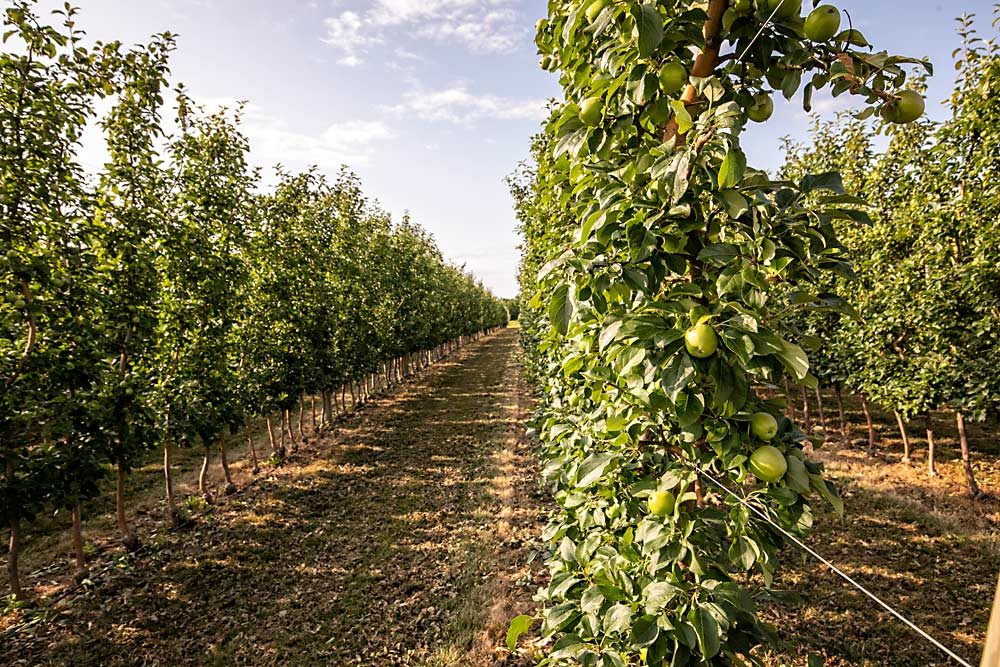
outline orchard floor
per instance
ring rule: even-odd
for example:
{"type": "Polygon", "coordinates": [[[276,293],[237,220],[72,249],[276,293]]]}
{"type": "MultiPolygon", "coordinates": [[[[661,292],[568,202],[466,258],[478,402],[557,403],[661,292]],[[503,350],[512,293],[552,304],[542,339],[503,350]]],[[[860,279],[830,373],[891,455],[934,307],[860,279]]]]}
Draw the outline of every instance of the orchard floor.
{"type": "Polygon", "coordinates": [[[223,665],[515,665],[501,649],[510,617],[531,609],[530,597],[539,584],[538,562],[528,565],[542,517],[537,471],[522,435],[529,407],[518,364],[516,332],[509,330],[473,344],[410,381],[393,395],[375,400],[326,435],[311,439],[282,467],[270,467],[233,497],[223,498],[199,515],[192,528],[170,532],[154,526],[140,536],[148,548],[135,560],[123,559],[89,586],[32,612],[22,611],[20,621],[38,619],[28,630],[0,639],[0,663],[16,665],[128,666],[223,665]]]}
{"type": "MultiPolygon", "coordinates": [[[[136,559],[120,557],[107,500],[91,504],[85,529],[93,556],[94,583],[72,588],[63,519],[45,522],[30,535],[24,558],[26,579],[42,603],[0,618],[0,665],[238,665],[433,666],[523,665],[500,647],[510,617],[532,609],[531,596],[545,578],[540,566],[538,534],[550,501],[539,489],[537,463],[521,434],[531,405],[518,366],[516,331],[509,330],[472,345],[349,416],[333,432],[311,437],[287,463],[251,477],[245,451],[233,449],[234,471],[242,491],[205,509],[191,502],[197,518],[191,528],[167,532],[160,521],[159,478],[155,460],[132,477],[130,491],[145,549],[136,559]]],[[[848,400],[848,440],[835,437],[816,453],[843,490],[848,508],[844,519],[819,511],[810,544],[971,662],[977,664],[1000,563],[1000,504],[994,499],[973,502],[965,495],[954,430],[946,415],[937,415],[940,475],[926,476],[925,444],[914,428],[914,460],[904,464],[893,415],[874,413],[880,444],[873,458],[864,451],[861,407],[848,400]]],[[[778,629],[784,647],[765,658],[769,667],[804,666],[810,652],[825,657],[827,667],[918,667],[950,664],[935,649],[818,564],[789,547],[777,587],[796,590],[800,599],[764,603],[761,614],[778,629]]],[[[972,427],[975,467],[984,490],[1000,498],[1000,453],[993,438],[1000,428],[972,427]]],[[[195,497],[195,452],[178,462],[181,491],[195,497]]]]}

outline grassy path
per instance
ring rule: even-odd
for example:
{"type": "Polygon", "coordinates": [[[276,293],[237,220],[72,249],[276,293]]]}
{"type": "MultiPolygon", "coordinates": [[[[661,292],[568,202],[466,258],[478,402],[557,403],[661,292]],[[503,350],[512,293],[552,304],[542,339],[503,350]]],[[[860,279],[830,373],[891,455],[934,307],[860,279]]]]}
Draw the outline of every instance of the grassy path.
{"type": "Polygon", "coordinates": [[[541,515],[530,447],[520,439],[528,407],[516,355],[516,332],[505,331],[432,368],[393,396],[381,399],[325,437],[304,446],[292,462],[212,509],[189,531],[164,534],[150,553],[75,597],[37,637],[20,636],[0,654],[0,663],[62,665],[452,665],[505,664],[496,650],[510,617],[529,608],[537,574],[526,568],[528,544],[537,537],[541,515]]]}

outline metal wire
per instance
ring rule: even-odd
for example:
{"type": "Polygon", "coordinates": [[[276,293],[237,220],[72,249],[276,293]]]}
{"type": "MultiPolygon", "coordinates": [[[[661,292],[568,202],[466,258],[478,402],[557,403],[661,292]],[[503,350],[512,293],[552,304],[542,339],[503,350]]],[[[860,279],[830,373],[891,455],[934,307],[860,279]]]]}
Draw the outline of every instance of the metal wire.
{"type": "Polygon", "coordinates": [[[688,462],[699,474],[731,496],[749,510],[769,524],[802,549],[824,564],[846,581],[878,604],[898,619],[947,655],[956,662],[964,667],[973,667],[970,663],[959,656],[932,636],[856,581],[828,560],[776,523],[762,511],[707,473],[694,463],[688,462]]]}

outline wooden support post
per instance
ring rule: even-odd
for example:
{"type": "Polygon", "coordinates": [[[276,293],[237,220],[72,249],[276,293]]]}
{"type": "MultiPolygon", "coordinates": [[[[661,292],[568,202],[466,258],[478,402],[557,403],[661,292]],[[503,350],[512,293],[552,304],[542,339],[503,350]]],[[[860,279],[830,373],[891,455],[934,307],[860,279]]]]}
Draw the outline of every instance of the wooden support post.
{"type": "Polygon", "coordinates": [[[1000,664],[1000,580],[998,580],[998,585],[996,594],[988,627],[987,635],[981,660],[980,667],[995,667],[1000,664]]]}

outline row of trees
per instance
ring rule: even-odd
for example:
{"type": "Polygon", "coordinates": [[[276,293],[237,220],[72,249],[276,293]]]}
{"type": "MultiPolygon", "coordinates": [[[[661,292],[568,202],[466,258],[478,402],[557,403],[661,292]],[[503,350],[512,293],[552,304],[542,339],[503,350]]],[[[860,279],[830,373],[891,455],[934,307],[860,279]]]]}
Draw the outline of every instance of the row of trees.
{"type": "MultiPolygon", "coordinates": [[[[941,122],[927,120],[889,129],[886,150],[877,150],[881,127],[846,114],[816,124],[808,144],[789,144],[784,176],[795,179],[808,172],[840,171],[847,190],[866,200],[871,225],[836,223],[837,233],[849,249],[856,275],[832,277],[823,287],[849,300],[854,313],[808,313],[799,322],[804,338],[823,342],[813,357],[813,372],[824,385],[859,393],[866,411],[871,401],[895,413],[904,443],[904,459],[911,457],[906,422],[916,416],[925,421],[928,445],[928,473],[935,475],[934,430],[929,416],[934,409],[955,412],[968,488],[973,497],[981,494],[970,461],[965,421],[995,418],[1000,407],[1000,247],[1000,190],[995,176],[1000,167],[1000,57],[994,39],[983,41],[975,33],[972,16],[958,20],[963,47],[957,52],[957,81],[948,105],[949,117],[941,122]]],[[[869,451],[875,446],[869,414],[869,451]]]]}
{"type": "Polygon", "coordinates": [[[262,192],[257,171],[247,167],[248,142],[240,130],[240,109],[210,113],[194,105],[181,87],[176,90],[176,129],[166,134],[163,121],[173,35],[158,34],[148,44],[128,49],[117,43],[85,45],[71,6],[60,12],[61,25],[48,25],[33,10],[33,2],[17,1],[5,10],[4,33],[10,48],[0,54],[0,490],[0,520],[11,531],[7,565],[12,592],[19,597],[18,555],[22,530],[43,508],[72,512],[78,563],[83,567],[80,503],[101,492],[101,480],[115,470],[118,526],[127,547],[139,544],[126,516],[124,478],[157,447],[163,447],[168,505],[175,519],[170,460],[174,447],[203,447],[202,491],[210,454],[219,450],[229,492],[234,489],[225,456],[225,433],[245,431],[252,447],[251,423],[264,415],[276,458],[284,457],[293,406],[300,405],[300,435],[304,396],[319,397],[322,423],[329,423],[349,392],[356,400],[426,364],[451,344],[507,322],[505,306],[463,269],[447,264],[427,232],[406,219],[397,223],[364,196],[357,178],[345,170],[332,182],[313,171],[293,174],[278,168],[276,187],[262,192]],[[86,174],[79,163],[80,139],[87,125],[96,121],[104,132],[108,158],[98,174],[86,174]],[[103,98],[112,109],[100,118],[94,109],[103,98]],[[272,414],[281,414],[280,436],[274,436],[272,414]]]}
{"type": "Polygon", "coordinates": [[[549,665],[761,665],[756,647],[772,639],[772,631],[757,618],[754,602],[775,577],[784,530],[803,535],[814,522],[810,503],[821,498],[841,510],[838,492],[804,450],[808,437],[782,414],[783,402],[769,399],[785,381],[816,387],[798,327],[802,310],[848,308],[825,290],[829,276],[851,272],[845,246],[837,238],[838,221],[864,222],[868,218],[834,172],[776,180],[749,166],[740,142],[747,123],[767,121],[778,93],[791,100],[800,90],[807,110],[816,91],[855,95],[867,117],[877,113],[892,123],[914,120],[922,112],[923,97],[905,87],[908,59],[872,51],[860,31],[842,28],[837,8],[818,7],[805,20],[799,0],[655,0],[642,2],[553,0],[536,34],[543,67],[559,73],[564,92],[533,146],[534,163],[511,179],[526,242],[520,279],[525,297],[521,315],[530,374],[541,397],[535,425],[559,510],[545,531],[551,580],[539,595],[539,615],[513,621],[508,643],[539,619],[549,665]]]}

